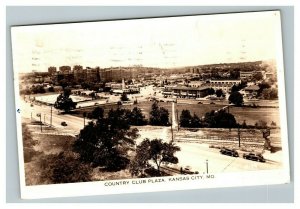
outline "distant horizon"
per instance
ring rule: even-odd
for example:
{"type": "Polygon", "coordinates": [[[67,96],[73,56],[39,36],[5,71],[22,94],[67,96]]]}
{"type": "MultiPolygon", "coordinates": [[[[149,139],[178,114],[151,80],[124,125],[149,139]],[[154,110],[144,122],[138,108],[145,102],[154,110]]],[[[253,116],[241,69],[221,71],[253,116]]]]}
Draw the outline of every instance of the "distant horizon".
{"type": "MultiPolygon", "coordinates": [[[[83,69],[89,68],[94,69],[98,67],[101,69],[120,68],[155,68],[165,70],[176,69],[187,68],[198,67],[214,65],[223,65],[236,64],[261,62],[264,63],[265,61],[266,65],[268,62],[273,62],[276,60],[270,59],[268,60],[263,60],[247,61],[239,62],[217,63],[203,64],[186,66],[182,66],[165,68],[160,67],[144,66],[114,66],[108,67],[92,66],[94,67],[89,66],[85,66],[78,64],[76,64],[83,67],[83,69]]],[[[77,65],[65,65],[57,66],[51,65],[48,67],[56,67],[56,70],[59,71],[59,67],[66,66],[70,66],[72,71],[73,71],[73,67],[77,65]]],[[[48,68],[44,71],[40,71],[22,72],[18,72],[21,74],[33,73],[37,72],[38,73],[48,72],[48,68]]]]}
{"type": "Polygon", "coordinates": [[[265,60],[276,59],[281,47],[280,14],[275,11],[257,12],[221,14],[190,16],[124,20],[76,23],[41,25],[12,27],[12,44],[14,69],[18,71],[32,72],[32,70],[47,71],[49,66],[72,66],[76,65],[87,66],[101,66],[105,68],[125,66],[130,67],[140,65],[166,69],[220,63],[252,62],[258,60],[265,60]]]}

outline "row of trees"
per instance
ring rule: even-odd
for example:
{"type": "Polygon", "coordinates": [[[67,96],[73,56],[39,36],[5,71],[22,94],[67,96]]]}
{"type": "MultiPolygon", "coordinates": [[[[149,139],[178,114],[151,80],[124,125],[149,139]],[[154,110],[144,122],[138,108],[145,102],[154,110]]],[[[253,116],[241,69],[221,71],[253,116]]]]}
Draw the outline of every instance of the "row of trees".
{"type": "Polygon", "coordinates": [[[216,111],[212,110],[211,112],[207,112],[203,118],[203,120],[202,120],[195,114],[192,116],[189,110],[183,110],[180,117],[180,125],[181,127],[190,128],[198,128],[202,127],[215,128],[232,128],[237,127],[237,123],[235,117],[231,114],[224,110],[216,111]]]}
{"type": "MultiPolygon", "coordinates": [[[[20,92],[20,94],[26,94],[24,95],[35,94],[41,94],[46,93],[46,91],[44,87],[45,86],[39,85],[34,85],[25,89],[22,89],[20,92]]],[[[50,91],[49,88],[48,91],[50,91]]]]}
{"type": "MultiPolygon", "coordinates": [[[[136,107],[134,107],[131,111],[126,109],[122,109],[122,111],[124,111],[123,117],[125,117],[128,123],[131,125],[139,126],[146,125],[148,122],[142,112],[140,108],[136,107]]],[[[104,117],[104,109],[100,107],[96,107],[92,112],[86,114],[86,117],[92,119],[103,119],[104,117]]],[[[108,114],[109,115],[113,114],[114,112],[115,111],[111,109],[108,114]]],[[[116,109],[119,110],[120,110],[120,108],[116,109]]]]}
{"type": "Polygon", "coordinates": [[[213,88],[209,88],[207,93],[209,94],[207,95],[214,95],[214,93],[217,97],[221,97],[225,95],[223,91],[221,90],[223,89],[219,89],[215,90],[213,88]]]}

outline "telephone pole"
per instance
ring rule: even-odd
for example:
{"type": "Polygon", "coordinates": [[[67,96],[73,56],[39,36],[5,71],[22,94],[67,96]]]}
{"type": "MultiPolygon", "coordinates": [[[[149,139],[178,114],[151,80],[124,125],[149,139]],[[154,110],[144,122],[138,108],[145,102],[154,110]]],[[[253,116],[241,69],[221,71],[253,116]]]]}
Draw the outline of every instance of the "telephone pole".
{"type": "Polygon", "coordinates": [[[240,135],[240,126],[238,124],[238,136],[239,146],[240,148],[240,140],[241,142],[240,135]]]}
{"type": "Polygon", "coordinates": [[[50,122],[50,126],[52,126],[52,104],[51,106],[51,111],[50,122]]]}
{"type": "Polygon", "coordinates": [[[208,160],[206,160],[206,172],[208,175],[208,160]]]}

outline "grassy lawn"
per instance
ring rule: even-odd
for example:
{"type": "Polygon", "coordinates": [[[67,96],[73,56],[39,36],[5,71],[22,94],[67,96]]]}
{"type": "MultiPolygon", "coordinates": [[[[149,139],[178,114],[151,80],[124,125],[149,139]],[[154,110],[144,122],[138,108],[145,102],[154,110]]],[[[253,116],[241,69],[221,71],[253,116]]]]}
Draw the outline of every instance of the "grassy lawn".
{"type": "MultiPolygon", "coordinates": [[[[230,111],[235,117],[238,122],[241,123],[245,120],[248,125],[254,125],[258,120],[262,120],[266,121],[270,125],[273,120],[278,126],[280,122],[279,113],[279,108],[268,108],[264,107],[262,108],[240,107],[230,107],[230,111]]],[[[200,117],[204,116],[206,112],[209,112],[213,110],[218,110],[226,105],[214,104],[177,104],[178,115],[179,117],[183,109],[187,109],[190,110],[191,114],[196,114],[200,117]]],[[[149,118],[149,113],[151,109],[152,102],[142,102],[135,105],[122,105],[121,107],[131,110],[136,106],[140,108],[147,119],[149,118]]],[[[88,107],[77,110],[73,113],[75,116],[82,117],[84,112],[90,112],[96,107],[88,107]]],[[[172,103],[163,102],[159,102],[159,106],[168,109],[171,116],[172,107],[172,103]]],[[[104,109],[104,113],[107,114],[110,109],[115,109],[119,106],[115,105],[99,105],[104,109]]]]}

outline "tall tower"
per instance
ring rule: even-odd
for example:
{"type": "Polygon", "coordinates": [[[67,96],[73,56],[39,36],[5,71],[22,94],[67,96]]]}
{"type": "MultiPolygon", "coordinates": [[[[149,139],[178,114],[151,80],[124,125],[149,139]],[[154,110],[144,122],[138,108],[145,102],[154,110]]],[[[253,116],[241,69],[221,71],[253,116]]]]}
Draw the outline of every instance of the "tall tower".
{"type": "Polygon", "coordinates": [[[176,116],[177,115],[176,112],[177,107],[176,103],[177,105],[177,100],[174,100],[172,103],[172,128],[173,130],[177,130],[177,132],[179,128],[178,124],[178,120],[176,116]]]}
{"type": "Polygon", "coordinates": [[[126,88],[124,78],[122,80],[122,90],[124,90],[126,88]]]}

